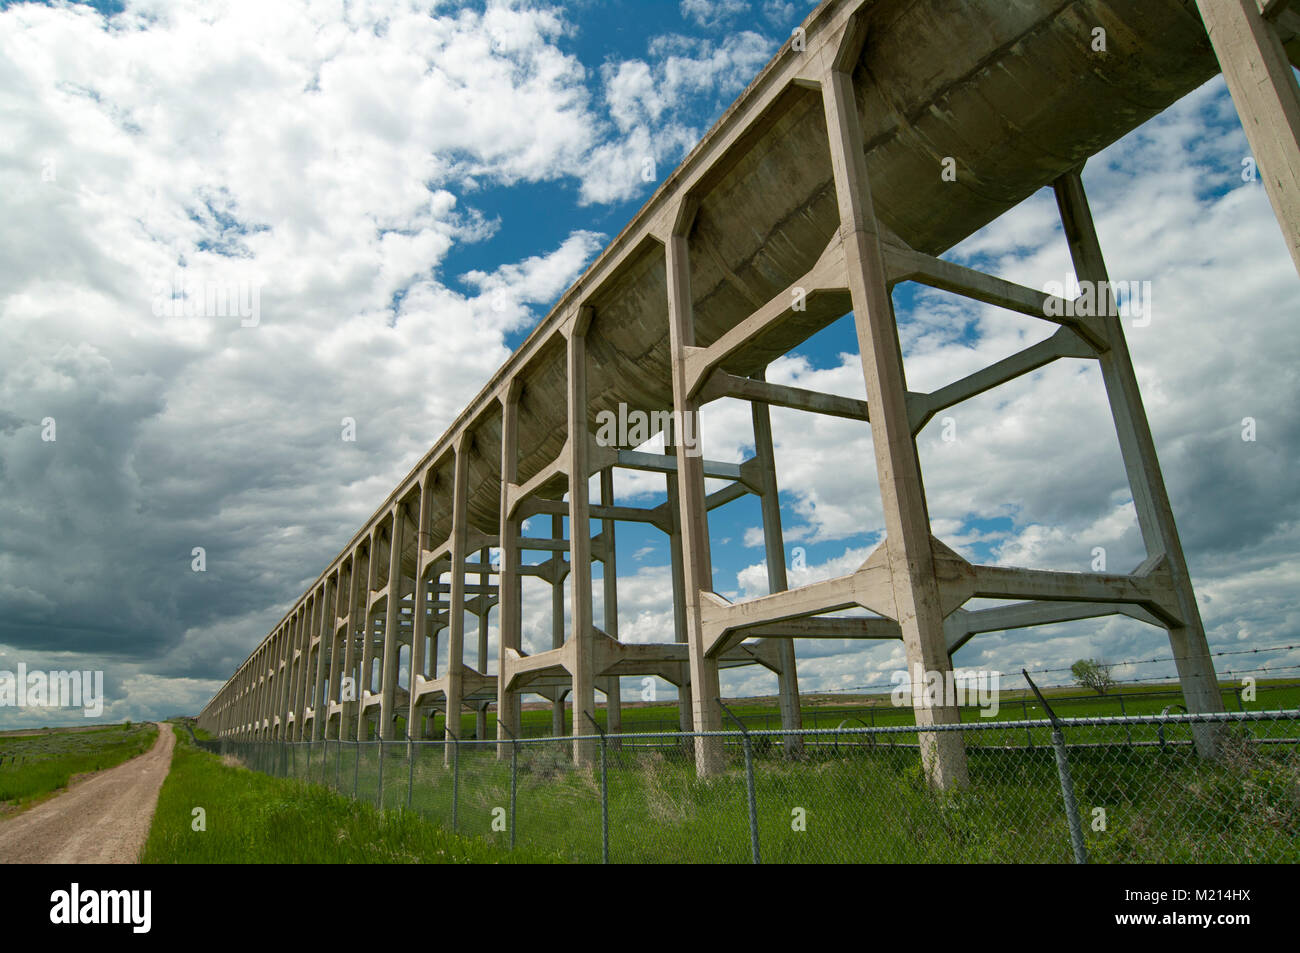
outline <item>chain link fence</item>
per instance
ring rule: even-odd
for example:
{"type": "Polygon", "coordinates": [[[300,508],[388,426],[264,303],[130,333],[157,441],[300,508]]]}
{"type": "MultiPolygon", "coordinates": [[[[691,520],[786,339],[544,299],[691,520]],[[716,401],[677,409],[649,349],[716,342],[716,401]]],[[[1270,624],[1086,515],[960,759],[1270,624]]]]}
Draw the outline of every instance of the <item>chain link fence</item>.
{"type": "Polygon", "coordinates": [[[747,863],[938,862],[1300,863],[1300,710],[1199,715],[1160,715],[975,723],[919,729],[912,726],[603,735],[537,739],[505,741],[273,742],[201,742],[205,748],[234,757],[253,769],[321,785],[387,810],[413,810],[452,830],[509,847],[524,845],[562,861],[747,863]],[[966,751],[968,782],[937,791],[927,780],[919,749],[934,733],[960,731],[966,751]],[[721,748],[721,770],[703,779],[695,771],[695,745],[700,738],[721,748]],[[578,745],[591,757],[575,764],[578,745]]]}

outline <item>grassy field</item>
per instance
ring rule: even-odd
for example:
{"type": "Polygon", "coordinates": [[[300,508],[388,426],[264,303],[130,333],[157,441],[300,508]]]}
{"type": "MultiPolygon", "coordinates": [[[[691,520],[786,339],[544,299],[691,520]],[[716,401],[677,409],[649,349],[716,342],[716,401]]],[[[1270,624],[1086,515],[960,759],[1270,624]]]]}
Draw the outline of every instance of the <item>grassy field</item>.
{"type": "Polygon", "coordinates": [[[151,831],[141,858],[143,863],[458,863],[541,862],[558,858],[537,850],[509,852],[478,839],[453,835],[424,817],[402,812],[378,812],[371,806],[298,781],[254,773],[194,747],[183,727],[178,729],[171,770],[161,792],[151,831]],[[195,807],[204,808],[206,830],[193,830],[195,807]]]}
{"type": "MultiPolygon", "coordinates": [[[[1070,862],[1072,853],[1049,727],[997,727],[1008,721],[1044,718],[1043,706],[1017,692],[1002,692],[997,719],[982,719],[976,709],[963,710],[963,721],[988,727],[964,732],[972,783],[967,790],[939,795],[923,781],[914,732],[809,737],[799,759],[784,758],[781,738],[754,737],[756,817],[764,862],[1070,862]]],[[[1221,729],[1225,757],[1213,763],[1197,758],[1189,725],[1071,726],[1066,732],[1073,778],[1091,861],[1133,863],[1300,862],[1300,722],[1258,722],[1221,729]],[[1245,744],[1246,736],[1272,744],[1245,744]]],[[[309,781],[389,812],[411,810],[443,827],[506,851],[513,837],[519,847],[570,861],[599,862],[602,857],[600,769],[573,767],[571,742],[523,742],[518,747],[512,799],[511,762],[495,758],[495,744],[420,743],[412,761],[401,741],[380,746],[331,743],[262,746],[245,752],[256,769],[309,781]]],[[[609,854],[613,862],[749,862],[752,850],[743,757],[738,743],[727,746],[728,769],[722,777],[698,780],[689,750],[667,735],[655,744],[630,742],[608,750],[609,854]]],[[[804,726],[825,728],[910,727],[913,713],[882,696],[804,696],[804,726]]],[[[1069,718],[1178,712],[1176,696],[1152,693],[1154,686],[1129,686],[1105,696],[1079,698],[1077,688],[1046,693],[1057,714],[1069,718]]],[[[676,704],[625,706],[624,731],[674,731],[676,704]]],[[[1300,685],[1261,682],[1257,698],[1239,706],[1247,710],[1300,708],[1300,685]]],[[[773,699],[744,699],[728,705],[753,730],[780,726],[773,699]]],[[[524,712],[526,734],[549,732],[550,711],[544,708],[524,712]]],[[[1236,694],[1224,688],[1225,708],[1239,710],[1236,694]]],[[[473,717],[465,716],[460,737],[473,738],[473,717]]]]}
{"type": "MultiPolygon", "coordinates": [[[[923,781],[913,734],[881,736],[873,746],[843,735],[838,743],[810,744],[801,761],[784,760],[775,745],[761,746],[755,772],[757,819],[764,862],[1069,862],[1072,855],[1054,755],[1045,729],[1031,750],[1021,729],[967,732],[971,786],[955,794],[936,794],[923,781]]],[[[1094,862],[1189,863],[1300,862],[1300,744],[1244,745],[1240,738],[1246,729],[1231,729],[1224,737],[1225,758],[1213,764],[1196,758],[1188,726],[1167,726],[1163,748],[1154,726],[1074,730],[1070,760],[1089,852],[1094,862]],[[1105,813],[1104,829],[1094,829],[1098,807],[1105,813]]],[[[610,858],[615,862],[749,862],[751,853],[743,759],[735,746],[728,750],[729,768],[724,776],[700,781],[681,746],[609,749],[610,858]]],[[[493,745],[464,744],[449,767],[440,744],[417,745],[414,765],[407,758],[406,744],[387,744],[381,772],[378,745],[263,747],[259,768],[322,782],[366,803],[396,810],[407,806],[442,825],[504,848],[510,844],[511,767],[509,759],[496,761],[493,745]]],[[[569,743],[520,744],[514,796],[517,843],[574,861],[598,862],[602,857],[599,770],[574,768],[569,743]]],[[[1279,740],[1297,731],[1295,722],[1252,726],[1255,737],[1279,740]]]]}
{"type": "Polygon", "coordinates": [[[157,738],[157,728],[152,724],[129,724],[86,730],[67,730],[53,729],[30,735],[0,735],[0,814],[22,809],[65,787],[73,776],[113,767],[150,749],[157,738]]]}

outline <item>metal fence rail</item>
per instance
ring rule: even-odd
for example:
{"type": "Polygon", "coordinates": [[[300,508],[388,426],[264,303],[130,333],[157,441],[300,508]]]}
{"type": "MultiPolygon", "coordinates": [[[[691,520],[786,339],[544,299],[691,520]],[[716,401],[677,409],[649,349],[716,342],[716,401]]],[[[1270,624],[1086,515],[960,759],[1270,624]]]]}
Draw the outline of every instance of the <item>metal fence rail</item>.
{"type": "Polygon", "coordinates": [[[385,810],[413,810],[456,832],[567,862],[1063,862],[1194,863],[1300,862],[1300,710],[1199,715],[1174,714],[972,723],[918,729],[914,726],[822,728],[791,732],[755,729],[701,733],[649,732],[609,735],[595,725],[593,735],[511,740],[256,742],[207,741],[200,745],[269,774],[320,784],[385,810]],[[970,784],[941,792],[928,784],[917,750],[926,734],[961,731],[968,754],[970,784]],[[698,779],[693,768],[693,742],[700,737],[719,737],[728,769],[719,777],[698,779]],[[600,755],[593,765],[575,765],[573,754],[577,740],[596,742],[600,755]],[[1193,742],[1196,733],[1212,732],[1216,757],[1202,758],[1193,742]],[[800,742],[792,757],[783,742],[792,733],[800,742]]]}

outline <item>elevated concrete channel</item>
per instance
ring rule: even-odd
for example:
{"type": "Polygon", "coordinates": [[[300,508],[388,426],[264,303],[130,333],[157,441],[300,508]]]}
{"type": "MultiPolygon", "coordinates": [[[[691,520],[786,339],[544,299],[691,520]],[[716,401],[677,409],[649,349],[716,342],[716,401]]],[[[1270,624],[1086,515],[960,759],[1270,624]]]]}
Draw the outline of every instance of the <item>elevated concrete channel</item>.
{"type": "MultiPolygon", "coordinates": [[[[437,712],[456,714],[496,706],[501,739],[520,732],[520,696],[530,692],[571,704],[573,733],[587,733],[601,693],[612,729],[619,725],[618,675],[658,675],[681,688],[683,728],[720,730],[719,668],[757,663],[777,673],[784,725],[800,728],[795,638],[902,638],[910,665],[946,673],[952,652],[976,633],[1122,612],[1167,630],[1189,710],[1220,710],[1215,674],[1119,318],[1112,306],[1073,316],[1058,298],[935,258],[1045,185],[1054,188],[1078,278],[1105,284],[1107,273],[1079,176],[1084,160],[1224,70],[1289,247],[1298,262],[1300,100],[1287,59],[1296,60],[1300,19],[1290,5],[1269,0],[842,0],[827,0],[809,18],[205,708],[199,723],[220,736],[241,739],[394,738],[399,716],[415,738],[432,736],[437,712]],[[914,437],[934,413],[1060,358],[1095,359],[1100,365],[1148,557],[1130,573],[1090,574],[1021,570],[971,564],[932,536],[914,437]],[[869,421],[887,538],[857,572],[788,590],[768,412],[772,405],[869,421]],[[1060,326],[1049,339],[929,394],[908,391],[890,293],[902,281],[919,282],[1060,326]],[[674,575],[675,638],[651,645],[618,641],[615,531],[622,521],[646,522],[669,535],[674,575]],[[712,591],[708,511],[747,494],[762,502],[771,595],[733,605],[712,591]],[[865,402],[775,385],[763,379],[768,363],[852,311],[867,385],[865,402]],[[756,454],[740,465],[710,461],[695,436],[699,407],[724,396],[752,402],[756,454]],[[651,454],[597,440],[598,413],[620,407],[674,413],[669,453],[651,454]],[[553,585],[554,648],[526,656],[521,647],[522,577],[537,577],[553,585]],[[611,496],[614,468],[663,473],[668,501],[652,509],[623,505],[611,496]],[[593,618],[593,561],[603,561],[604,619],[593,618]],[[500,649],[491,673],[486,634],[495,608],[500,649]],[[976,596],[1022,601],[976,612],[962,607],[976,596]],[[521,522],[550,526],[549,536],[522,538],[521,522]],[[565,585],[570,588],[571,622],[564,628],[565,585]],[[859,606],[871,617],[834,616],[859,606]],[[941,175],[951,156],[956,181],[941,175]]],[[[959,734],[945,732],[922,748],[927,773],[937,785],[963,784],[967,767],[959,734]]],[[[913,691],[918,723],[954,723],[958,710],[913,691]]],[[[701,737],[694,752],[701,776],[721,770],[719,742],[701,737]]],[[[574,740],[574,758],[591,759],[590,744],[574,740]]],[[[1213,754],[1213,735],[1199,737],[1203,754],[1213,754]]]]}

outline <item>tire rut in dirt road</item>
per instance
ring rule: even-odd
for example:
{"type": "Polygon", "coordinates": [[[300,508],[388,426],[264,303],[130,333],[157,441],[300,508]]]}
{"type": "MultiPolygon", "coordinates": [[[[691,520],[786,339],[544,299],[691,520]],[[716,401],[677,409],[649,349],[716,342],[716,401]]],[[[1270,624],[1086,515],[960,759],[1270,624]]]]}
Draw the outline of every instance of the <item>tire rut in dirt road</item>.
{"type": "Polygon", "coordinates": [[[162,783],[169,771],[175,736],[170,725],[158,724],[159,736],[151,750],[121,765],[97,773],[26,812],[0,822],[0,863],[135,863],[147,837],[162,783]]]}

